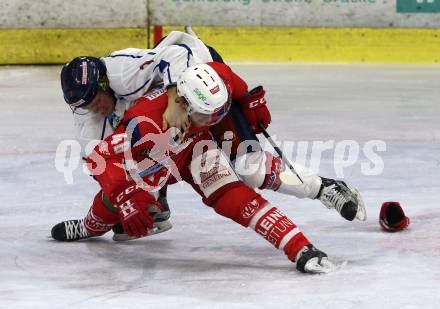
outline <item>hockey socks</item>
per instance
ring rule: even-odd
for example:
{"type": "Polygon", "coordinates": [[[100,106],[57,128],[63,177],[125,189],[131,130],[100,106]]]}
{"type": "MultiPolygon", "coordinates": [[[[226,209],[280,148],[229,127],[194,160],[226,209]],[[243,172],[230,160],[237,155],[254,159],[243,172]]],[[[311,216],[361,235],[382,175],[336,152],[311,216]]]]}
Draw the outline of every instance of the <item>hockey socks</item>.
{"type": "Polygon", "coordinates": [[[111,204],[106,198],[102,191],[101,191],[96,194],[93,203],[88,213],[84,219],[84,224],[87,231],[90,236],[98,236],[103,234],[107,232],[111,229],[113,225],[119,222],[119,219],[116,207],[111,204]]]}
{"type": "Polygon", "coordinates": [[[250,227],[277,248],[284,251],[290,260],[294,261],[299,251],[305,246],[310,245],[309,241],[292,221],[288,217],[275,207],[269,203],[252,189],[242,184],[225,192],[221,197],[214,202],[214,210],[221,215],[229,218],[246,227],[250,227]]]}
{"type": "Polygon", "coordinates": [[[297,254],[303,247],[310,244],[308,240],[293,222],[283,213],[278,209],[267,202],[266,202],[264,206],[257,211],[251,220],[249,226],[278,249],[283,250],[290,260],[294,261],[297,254]]]}

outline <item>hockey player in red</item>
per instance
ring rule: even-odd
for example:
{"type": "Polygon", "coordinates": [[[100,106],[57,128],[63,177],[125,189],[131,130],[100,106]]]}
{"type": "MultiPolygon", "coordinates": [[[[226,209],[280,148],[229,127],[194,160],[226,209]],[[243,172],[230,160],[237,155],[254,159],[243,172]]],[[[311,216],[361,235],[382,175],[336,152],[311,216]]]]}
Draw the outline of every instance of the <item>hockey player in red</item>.
{"type": "MultiPolygon", "coordinates": [[[[114,129],[122,118],[124,113],[133,103],[126,101],[137,97],[155,85],[152,81],[160,81],[162,76],[167,90],[168,98],[168,106],[164,113],[162,127],[166,129],[166,124],[171,118],[188,120],[186,115],[176,115],[181,111],[186,112],[176,104],[169,104],[176,95],[175,81],[183,67],[210,57],[223,61],[216,52],[210,54],[213,48],[207,48],[199,39],[185,37],[185,43],[177,46],[167,46],[171,42],[177,43],[186,34],[174,32],[161,44],[166,46],[149,52],[130,49],[114,53],[102,59],[90,57],[80,57],[65,65],[61,75],[63,92],[67,103],[75,110],[80,107],[90,111],[87,115],[90,119],[78,127],[82,133],[93,131],[96,139],[102,139],[114,129]],[[103,118],[103,123],[90,121],[103,118]],[[102,113],[101,118],[96,117],[96,112],[102,113]],[[169,63],[166,67],[160,64],[169,63]],[[153,73],[146,70],[147,66],[153,73]],[[136,94],[132,94],[134,88],[136,94]]],[[[211,128],[214,137],[218,144],[231,144],[231,151],[227,153],[235,163],[234,167],[243,181],[253,188],[268,189],[300,198],[318,199],[327,207],[338,211],[342,217],[350,221],[354,219],[365,220],[365,209],[360,196],[355,189],[350,189],[344,182],[321,177],[294,163],[295,170],[300,174],[301,180],[287,169],[281,159],[261,149],[256,134],[261,133],[261,125],[266,129],[272,119],[266,105],[265,92],[261,86],[248,92],[246,83],[226,66],[218,63],[214,66],[224,80],[229,83],[236,102],[232,107],[230,112],[221,123],[211,128]],[[243,141],[254,141],[252,151],[248,153],[247,149],[238,149],[243,141]],[[253,167],[252,171],[247,166],[253,167]]],[[[160,232],[172,228],[164,214],[155,227],[155,231],[160,232]]],[[[115,226],[115,240],[126,240],[122,230],[115,226]]],[[[162,205],[167,206],[165,195],[161,194],[162,205]]],[[[187,124],[180,124],[176,127],[186,128],[187,124]]],[[[105,195],[101,203],[106,203],[105,195]]],[[[85,118],[82,114],[76,118],[85,118]]]]}
{"type": "Polygon", "coordinates": [[[161,127],[162,115],[167,106],[167,96],[163,88],[151,91],[145,95],[125,114],[123,124],[114,133],[99,144],[87,159],[90,169],[101,186],[103,193],[108,199],[109,205],[104,205],[101,199],[94,203],[85,219],[68,221],[57,224],[52,230],[52,236],[58,240],[76,240],[101,235],[110,230],[113,224],[121,222],[128,235],[139,237],[145,236],[153,226],[154,217],[161,213],[161,205],[157,201],[157,193],[161,186],[174,183],[180,180],[187,182],[201,195],[205,204],[211,207],[219,214],[231,219],[245,227],[250,227],[279,249],[283,250],[290,260],[296,262],[297,269],[303,272],[317,273],[330,271],[334,266],[328,261],[326,254],[315,248],[292,221],[274,206],[240,180],[231,166],[228,158],[213,140],[207,128],[221,121],[228,111],[232,100],[238,92],[234,92],[227,79],[217,73],[219,64],[203,64],[188,68],[179,79],[177,85],[178,101],[185,105],[192,125],[182,138],[178,139],[175,130],[162,131],[161,127]]]}

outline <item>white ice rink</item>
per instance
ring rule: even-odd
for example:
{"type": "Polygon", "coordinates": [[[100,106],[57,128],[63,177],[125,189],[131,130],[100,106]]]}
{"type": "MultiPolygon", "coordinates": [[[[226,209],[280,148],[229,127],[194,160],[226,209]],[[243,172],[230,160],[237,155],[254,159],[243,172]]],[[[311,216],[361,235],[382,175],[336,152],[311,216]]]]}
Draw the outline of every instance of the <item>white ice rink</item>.
{"type": "MultiPolygon", "coordinates": [[[[62,99],[59,78],[60,67],[0,67],[0,308],[350,308],[440,308],[440,66],[266,65],[234,65],[235,69],[253,86],[264,84],[274,120],[269,131],[283,141],[333,141],[356,140],[362,148],[355,165],[343,169],[345,180],[358,187],[364,196],[369,218],[366,223],[345,221],[333,210],[329,210],[316,201],[301,200],[271,192],[262,192],[264,196],[288,214],[316,246],[328,254],[332,260],[344,266],[335,272],[325,275],[306,275],[298,273],[285,256],[252,231],[221,217],[203,204],[187,185],[176,185],[168,190],[174,228],[163,234],[131,242],[114,243],[109,236],[73,243],[60,243],[49,239],[51,227],[60,221],[84,216],[98,187],[94,180],[79,171],[75,173],[74,184],[68,185],[54,166],[55,150],[61,140],[74,138],[70,111],[62,99]],[[388,200],[400,201],[411,220],[410,229],[394,234],[382,232],[378,223],[379,205],[388,200]],[[384,172],[370,177],[361,173],[361,164],[368,161],[361,151],[364,144],[371,140],[384,140],[387,151],[378,153],[384,161],[384,172]]],[[[324,176],[336,177],[333,165],[334,150],[324,152],[319,173],[324,176]]]]}

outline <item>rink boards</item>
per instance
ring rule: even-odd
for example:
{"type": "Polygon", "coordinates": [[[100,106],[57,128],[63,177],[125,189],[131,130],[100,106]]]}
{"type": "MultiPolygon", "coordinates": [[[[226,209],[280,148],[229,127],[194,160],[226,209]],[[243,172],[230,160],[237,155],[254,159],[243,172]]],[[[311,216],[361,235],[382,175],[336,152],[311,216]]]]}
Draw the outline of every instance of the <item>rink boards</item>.
{"type": "MultiPolygon", "coordinates": [[[[440,62],[440,29],[403,28],[399,29],[351,28],[312,28],[230,27],[193,27],[200,38],[217,49],[227,61],[248,62],[296,62],[373,63],[404,63],[427,64],[440,62]]],[[[42,64],[63,63],[79,55],[104,56],[112,51],[129,47],[147,48],[148,36],[152,43],[152,37],[145,28],[123,28],[49,29],[42,28],[38,29],[0,29],[0,64],[42,64]]],[[[165,27],[165,33],[173,29],[183,30],[183,27],[165,27]]]]}
{"type": "Polygon", "coordinates": [[[167,33],[171,28],[183,30],[183,25],[195,26],[197,34],[208,44],[217,48],[227,61],[248,62],[293,62],[366,63],[397,63],[430,64],[440,62],[440,0],[231,0],[134,0],[129,2],[122,0],[71,1],[55,0],[40,1],[20,0],[0,0],[0,64],[42,64],[63,63],[78,55],[104,56],[112,51],[129,47],[147,48],[152,46],[153,26],[164,26],[167,33]]]}

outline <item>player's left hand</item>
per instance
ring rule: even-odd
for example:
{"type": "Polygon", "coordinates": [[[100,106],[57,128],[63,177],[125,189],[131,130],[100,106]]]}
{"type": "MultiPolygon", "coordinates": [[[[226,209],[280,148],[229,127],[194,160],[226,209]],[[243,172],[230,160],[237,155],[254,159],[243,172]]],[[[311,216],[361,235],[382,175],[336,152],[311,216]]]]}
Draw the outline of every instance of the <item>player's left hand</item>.
{"type": "Polygon", "coordinates": [[[248,95],[240,99],[239,102],[241,106],[242,111],[248,123],[256,134],[262,133],[262,130],[259,124],[260,124],[265,128],[267,128],[271,121],[271,116],[266,104],[265,95],[265,91],[262,86],[258,86],[250,91],[248,95]]]}

